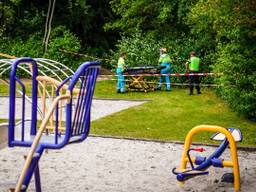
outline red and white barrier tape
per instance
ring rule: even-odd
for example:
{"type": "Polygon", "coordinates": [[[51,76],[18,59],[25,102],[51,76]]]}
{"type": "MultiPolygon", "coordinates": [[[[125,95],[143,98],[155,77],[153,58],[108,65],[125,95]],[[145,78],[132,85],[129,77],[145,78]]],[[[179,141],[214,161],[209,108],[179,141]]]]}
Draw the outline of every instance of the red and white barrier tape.
{"type": "MultiPolygon", "coordinates": [[[[200,86],[205,87],[219,87],[223,85],[211,84],[200,84],[200,86]]],[[[191,84],[187,83],[171,83],[171,85],[176,86],[188,86],[191,84]]],[[[137,81],[134,83],[139,83],[154,84],[159,84],[159,82],[155,82],[141,81],[137,81]]],[[[126,82],[133,82],[135,81],[129,80],[123,80],[126,82]]],[[[118,79],[109,79],[112,80],[116,81],[118,79]]],[[[160,83],[163,85],[167,84],[163,82],[164,83],[160,83]]],[[[196,85],[198,84],[193,84],[196,85]]]]}
{"type": "MultiPolygon", "coordinates": [[[[138,74],[134,75],[136,74],[130,75],[124,75],[122,76],[127,76],[127,77],[131,76],[131,77],[135,76],[139,76],[137,77],[142,76],[210,76],[219,75],[221,74],[209,73],[174,73],[172,74],[138,74]]],[[[99,75],[99,77],[104,77],[117,76],[119,75],[99,75]]]]}

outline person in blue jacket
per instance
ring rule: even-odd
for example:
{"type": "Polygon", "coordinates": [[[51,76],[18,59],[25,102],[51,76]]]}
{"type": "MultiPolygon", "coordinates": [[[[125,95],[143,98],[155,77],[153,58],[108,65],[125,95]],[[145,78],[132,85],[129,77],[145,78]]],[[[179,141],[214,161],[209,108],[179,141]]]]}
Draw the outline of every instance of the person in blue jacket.
{"type": "Polygon", "coordinates": [[[125,93],[125,84],[124,79],[123,72],[125,69],[125,65],[126,53],[124,52],[122,53],[121,53],[119,58],[118,61],[117,67],[116,74],[118,78],[117,83],[117,93],[125,93]]]}
{"type": "Polygon", "coordinates": [[[159,82],[158,87],[157,85],[157,90],[161,90],[162,83],[165,81],[166,85],[166,91],[170,91],[171,90],[170,75],[169,77],[170,72],[171,68],[171,61],[170,57],[167,53],[167,48],[160,48],[160,54],[159,63],[161,67],[165,67],[160,70],[160,74],[167,74],[168,76],[161,76],[159,82]]]}

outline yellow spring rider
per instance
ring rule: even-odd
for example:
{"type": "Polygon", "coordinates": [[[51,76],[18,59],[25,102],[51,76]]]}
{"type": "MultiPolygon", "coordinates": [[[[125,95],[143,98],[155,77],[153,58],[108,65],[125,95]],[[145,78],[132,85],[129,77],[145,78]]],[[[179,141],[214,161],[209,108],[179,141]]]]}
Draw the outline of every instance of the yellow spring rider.
{"type": "Polygon", "coordinates": [[[178,181],[183,182],[187,180],[196,176],[204,175],[208,174],[207,169],[211,166],[222,168],[225,167],[229,167],[233,168],[233,174],[223,174],[222,180],[229,182],[234,182],[234,187],[235,191],[240,191],[240,176],[238,159],[237,154],[236,142],[242,141],[242,135],[239,129],[235,128],[225,128],[218,126],[205,125],[201,125],[195,127],[191,129],[187,135],[185,140],[184,149],[181,161],[180,167],[172,170],[173,174],[175,174],[178,181]],[[218,132],[211,137],[212,140],[223,141],[220,145],[208,158],[200,156],[192,157],[190,155],[190,151],[204,152],[204,148],[190,148],[192,141],[192,137],[197,133],[203,131],[218,132]],[[221,155],[229,145],[230,148],[231,158],[232,159],[227,161],[219,158],[221,155]],[[191,168],[187,168],[187,164],[189,161],[191,168]]]}

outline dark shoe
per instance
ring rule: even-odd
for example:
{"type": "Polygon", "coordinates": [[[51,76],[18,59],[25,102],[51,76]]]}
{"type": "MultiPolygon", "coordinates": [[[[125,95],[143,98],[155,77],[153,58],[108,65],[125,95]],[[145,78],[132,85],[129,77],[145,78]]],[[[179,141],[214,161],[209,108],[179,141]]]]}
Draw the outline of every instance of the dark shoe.
{"type": "Polygon", "coordinates": [[[188,95],[193,95],[193,93],[189,93],[188,95]]]}
{"type": "Polygon", "coordinates": [[[200,91],[196,94],[202,94],[200,91]]]}
{"type": "Polygon", "coordinates": [[[167,92],[170,92],[172,90],[170,89],[166,89],[167,92]]]}
{"type": "Polygon", "coordinates": [[[117,93],[121,93],[120,88],[119,90],[118,88],[117,93]]]}
{"type": "Polygon", "coordinates": [[[161,87],[157,87],[156,90],[160,91],[161,89],[161,87]]]}

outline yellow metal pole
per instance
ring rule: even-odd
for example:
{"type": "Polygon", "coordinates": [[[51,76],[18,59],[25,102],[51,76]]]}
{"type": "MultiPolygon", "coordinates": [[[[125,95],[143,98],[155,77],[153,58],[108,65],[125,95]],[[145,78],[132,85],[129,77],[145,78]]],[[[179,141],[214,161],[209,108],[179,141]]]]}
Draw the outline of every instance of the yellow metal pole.
{"type": "Polygon", "coordinates": [[[229,142],[230,149],[232,162],[227,162],[226,160],[225,164],[227,167],[231,167],[232,164],[234,176],[234,185],[235,191],[239,191],[240,189],[240,174],[238,160],[237,154],[236,143],[231,133],[225,128],[219,126],[205,125],[201,125],[195,127],[190,130],[186,137],[184,145],[184,149],[181,161],[180,170],[182,170],[186,169],[187,161],[187,151],[189,150],[192,140],[193,135],[194,135],[199,132],[205,131],[214,132],[219,132],[225,135],[229,142]]]}
{"type": "Polygon", "coordinates": [[[39,143],[41,137],[47,124],[47,123],[52,115],[53,111],[54,113],[55,108],[60,100],[67,99],[69,100],[71,97],[69,93],[68,95],[58,96],[54,101],[50,107],[50,108],[46,116],[43,120],[32,144],[31,148],[27,157],[23,168],[17,184],[15,190],[15,192],[20,192],[22,185],[24,179],[31,163],[33,156],[39,143]]]}
{"type": "MultiPolygon", "coordinates": [[[[59,107],[60,105],[59,110],[60,110],[59,115],[59,126],[61,129],[62,131],[62,101],[60,101],[59,107]]],[[[60,95],[62,95],[62,89],[60,89],[60,95]]],[[[57,110],[58,110],[58,109],[57,108],[57,110]]]]}
{"type": "Polygon", "coordinates": [[[3,53],[0,53],[0,57],[5,57],[6,58],[13,59],[17,58],[17,57],[3,53]]]}
{"type": "Polygon", "coordinates": [[[42,96],[42,107],[43,117],[45,117],[46,111],[46,81],[43,81],[43,85],[42,96]]]}
{"type": "MultiPolygon", "coordinates": [[[[54,100],[54,92],[55,88],[54,90],[54,85],[51,85],[51,96],[50,100],[52,104],[54,100]]],[[[53,114],[50,119],[50,125],[51,129],[54,129],[54,125],[53,120],[54,122],[53,116],[53,114]]]]}

